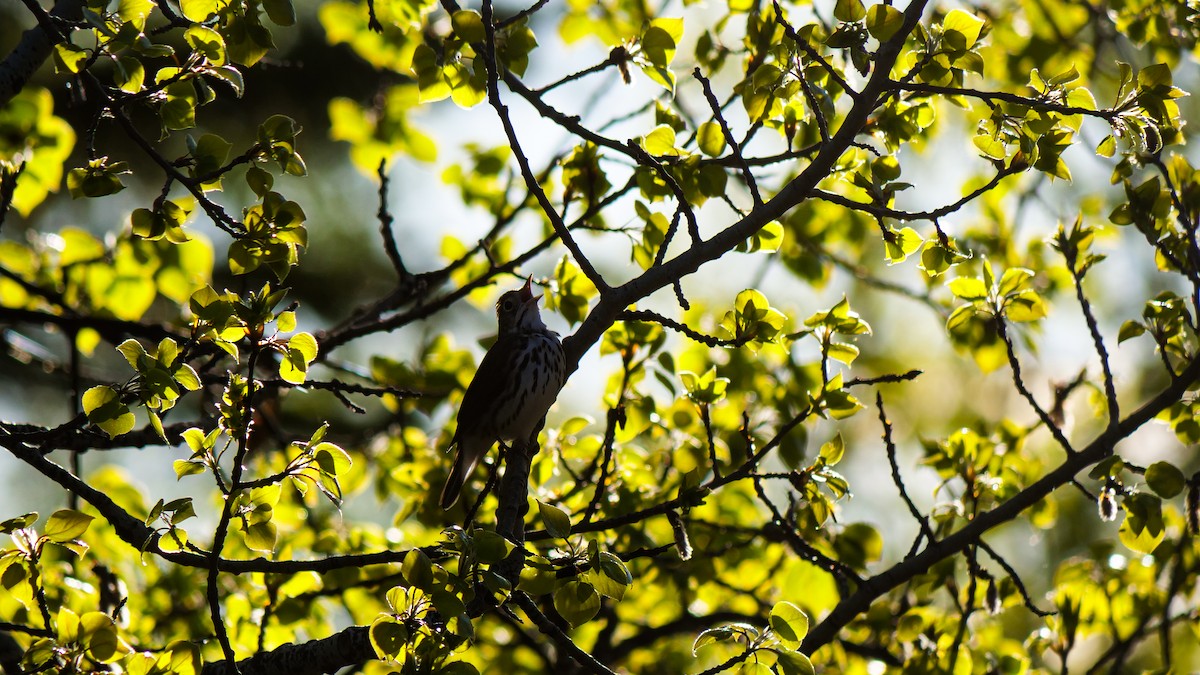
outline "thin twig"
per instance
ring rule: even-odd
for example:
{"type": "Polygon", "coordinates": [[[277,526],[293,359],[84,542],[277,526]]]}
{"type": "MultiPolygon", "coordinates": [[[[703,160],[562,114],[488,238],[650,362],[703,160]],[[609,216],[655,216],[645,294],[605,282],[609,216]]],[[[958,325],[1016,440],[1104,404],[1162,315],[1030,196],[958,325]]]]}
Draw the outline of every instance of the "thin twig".
{"type": "Polygon", "coordinates": [[[812,90],[807,78],[804,74],[803,67],[799,66],[797,75],[801,85],[802,91],[815,119],[817,122],[819,132],[823,143],[828,142],[830,137],[828,123],[820,106],[820,104],[812,90]]]}
{"type": "Polygon", "coordinates": [[[377,215],[380,225],[380,232],[386,254],[391,262],[401,284],[409,280],[412,275],[407,269],[399,252],[393,229],[394,220],[388,209],[388,178],[386,168],[387,164],[386,159],[382,159],[377,169],[377,174],[380,180],[379,195],[379,205],[377,215]]]}
{"type": "Polygon", "coordinates": [[[786,36],[811,59],[819,63],[833,81],[853,99],[857,99],[860,95],[859,91],[854,90],[842,76],[841,72],[833,66],[805,40],[800,37],[788,21],[784,18],[784,14],[778,0],[773,0],[776,21],[783,27],[786,36]]]}
{"type": "Polygon", "coordinates": [[[876,403],[879,419],[883,429],[883,438],[890,467],[893,482],[910,513],[919,526],[922,534],[930,544],[934,543],[936,538],[929,524],[928,518],[921,513],[909,495],[902,479],[898,465],[896,447],[892,437],[892,425],[886,414],[882,396],[882,392],[876,392],[876,403]]]}
{"type": "MultiPolygon", "coordinates": [[[[603,451],[598,455],[600,464],[600,475],[595,484],[593,496],[586,509],[582,521],[585,523],[589,522],[597,511],[606,493],[607,483],[610,473],[610,466],[613,461],[613,454],[616,428],[624,414],[622,409],[623,403],[619,402],[617,406],[608,410],[605,434],[602,445],[603,451]]],[[[626,384],[630,375],[627,369],[625,380],[626,384]]],[[[624,386],[621,391],[623,400],[624,386]]]]}
{"type": "Polygon", "coordinates": [[[516,603],[525,613],[541,632],[554,641],[565,654],[588,672],[598,675],[616,675],[613,671],[575,644],[567,634],[541,612],[531,598],[523,592],[518,591],[512,596],[516,603]]]}
{"type": "Polygon", "coordinates": [[[528,18],[541,9],[550,1],[548,0],[537,0],[534,4],[527,8],[510,17],[497,22],[496,27],[501,30],[513,24],[528,18]]]}
{"type": "Polygon", "coordinates": [[[528,188],[534,195],[558,237],[571,253],[583,273],[601,293],[611,288],[584,254],[563,220],[551,203],[531,169],[529,161],[522,148],[511,120],[507,106],[501,101],[498,83],[500,66],[496,56],[496,30],[492,18],[492,6],[490,0],[485,0],[483,7],[483,19],[486,35],[483,55],[488,75],[487,80],[488,100],[497,113],[528,188]]]}
{"type": "Polygon", "coordinates": [[[377,33],[382,33],[384,28],[383,27],[377,16],[374,0],[367,0],[368,16],[368,25],[369,29],[377,33]]]}
{"type": "Polygon", "coordinates": [[[1067,454],[1076,452],[1061,429],[1038,403],[1026,386],[1023,380],[1020,362],[1015,352],[1015,348],[1007,330],[1007,323],[1003,316],[996,316],[994,320],[999,336],[1005,345],[1014,385],[1018,392],[1034,410],[1039,419],[1067,454]]]}
{"type": "Polygon", "coordinates": [[[1022,172],[1017,167],[1011,165],[997,171],[989,181],[954,202],[935,209],[917,212],[904,211],[880,204],[861,202],[856,201],[839,194],[817,189],[812,192],[814,197],[854,210],[865,212],[877,217],[904,221],[925,220],[933,222],[948,215],[959,211],[967,204],[997,187],[1004,178],[1022,172]]]}
{"type": "MultiPolygon", "coordinates": [[[[532,90],[532,93],[540,97],[553,90],[568,83],[580,80],[590,75],[602,72],[617,64],[619,58],[623,58],[621,50],[624,48],[618,47],[612,50],[609,55],[604,61],[565,76],[555,81],[540,88],[532,90]]],[[[545,3],[548,0],[540,0],[545,3]]]]}
{"type": "Polygon", "coordinates": [[[984,534],[1015,518],[1027,509],[1042,502],[1053,491],[1069,483],[1076,474],[1111,454],[1116,444],[1133,433],[1178,400],[1179,396],[1200,378],[1200,357],[1188,363],[1183,373],[1127,417],[1114,429],[1101,432],[1084,448],[1067,456],[1063,462],[1012,497],[991,509],[977,514],[965,525],[912,557],[905,559],[867,579],[854,595],[844,599],[823,619],[811,628],[801,645],[801,651],[808,653],[831,642],[845,626],[884,594],[929,570],[931,566],[954,555],[977,543],[984,534]]]}
{"type": "Polygon", "coordinates": [[[990,103],[998,101],[1031,108],[1039,111],[1052,112],[1064,115],[1080,115],[1102,119],[1110,123],[1122,114],[1120,110],[1112,109],[1093,109],[1063,104],[1046,100],[1022,96],[1008,92],[992,92],[960,87],[954,87],[914,82],[901,82],[894,83],[894,89],[924,94],[935,94],[949,96],[961,96],[978,99],[990,103]]]}
{"type": "Polygon", "coordinates": [[[650,310],[626,310],[620,314],[618,318],[624,321],[638,321],[656,323],[680,333],[695,341],[711,347],[739,347],[749,342],[753,336],[745,336],[741,338],[723,339],[701,333],[692,329],[686,325],[668,318],[650,310]]]}
{"type": "Polygon", "coordinates": [[[960,620],[953,642],[948,650],[950,657],[948,672],[955,672],[955,667],[960,654],[960,648],[965,637],[970,618],[977,608],[976,592],[979,573],[976,558],[975,547],[970,547],[966,556],[968,568],[968,586],[960,620]]]}
{"type": "Polygon", "coordinates": [[[220,645],[227,665],[237,672],[238,668],[235,653],[222,617],[218,583],[220,571],[219,562],[233,517],[233,509],[240,491],[246,454],[249,450],[252,430],[249,421],[253,417],[255,392],[258,386],[254,378],[258,359],[261,353],[260,345],[252,343],[247,362],[246,391],[242,403],[245,428],[239,431],[236,450],[230,474],[230,492],[225,496],[221,514],[214,535],[207,580],[207,598],[215,634],[220,645]]]}
{"type": "MultiPolygon", "coordinates": [[[[648,165],[655,170],[675,196],[677,203],[677,209],[682,211],[688,222],[688,230],[693,244],[702,242],[696,215],[681,186],[665,166],[653,157],[634,141],[630,140],[627,144],[633,157],[641,164],[648,165]]],[[[664,240],[663,244],[660,248],[660,257],[665,251],[668,241],[664,240]]]]}
{"type": "Polygon", "coordinates": [[[738,160],[743,176],[751,193],[756,208],[762,206],[764,203],[755,178],[749,166],[746,162],[740,146],[733,134],[728,123],[722,114],[720,104],[712,90],[709,80],[704,76],[698,66],[693,71],[693,77],[700,82],[706,99],[721,130],[730,148],[731,155],[738,160]]]}
{"type": "Polygon", "coordinates": [[[1053,615],[1057,612],[1044,610],[1037,607],[1023,582],[1013,567],[989,545],[981,539],[978,543],[978,547],[987,553],[989,557],[1003,568],[1018,590],[1027,609],[1039,617],[1044,617],[1053,615]]]}

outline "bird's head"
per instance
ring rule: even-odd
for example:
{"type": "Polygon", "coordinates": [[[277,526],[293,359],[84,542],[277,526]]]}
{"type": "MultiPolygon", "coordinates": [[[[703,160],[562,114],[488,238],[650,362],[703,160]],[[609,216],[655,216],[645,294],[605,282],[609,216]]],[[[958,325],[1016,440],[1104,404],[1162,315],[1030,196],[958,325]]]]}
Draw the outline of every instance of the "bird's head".
{"type": "Polygon", "coordinates": [[[538,305],[541,295],[533,295],[532,284],[532,277],[528,277],[523,288],[509,291],[501,295],[496,305],[499,329],[501,335],[516,331],[545,329],[545,325],[540,316],[538,305]]]}

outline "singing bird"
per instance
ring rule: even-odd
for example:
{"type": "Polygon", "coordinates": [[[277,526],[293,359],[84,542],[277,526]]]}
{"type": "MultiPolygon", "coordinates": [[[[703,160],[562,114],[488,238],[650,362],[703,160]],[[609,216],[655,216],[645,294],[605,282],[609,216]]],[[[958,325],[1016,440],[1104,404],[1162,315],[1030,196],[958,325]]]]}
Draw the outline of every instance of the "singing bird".
{"type": "Polygon", "coordinates": [[[558,335],[547,328],[540,315],[538,304],[540,297],[533,294],[531,276],[522,288],[503,293],[496,304],[499,332],[498,339],[486,353],[464,395],[457,417],[457,428],[450,447],[457,447],[455,458],[440,499],[441,506],[447,510],[457,501],[463,486],[477,464],[498,440],[532,444],[546,414],[565,382],[566,368],[564,352],[558,335]]]}

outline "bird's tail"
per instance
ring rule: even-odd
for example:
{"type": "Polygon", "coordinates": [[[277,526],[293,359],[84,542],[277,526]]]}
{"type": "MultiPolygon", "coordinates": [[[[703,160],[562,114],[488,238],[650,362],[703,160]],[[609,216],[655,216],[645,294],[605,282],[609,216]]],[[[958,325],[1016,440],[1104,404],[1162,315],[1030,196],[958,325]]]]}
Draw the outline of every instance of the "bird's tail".
{"type": "Polygon", "coordinates": [[[455,457],[440,498],[440,504],[443,509],[450,509],[458,500],[463,486],[486,449],[481,450],[469,441],[465,443],[460,441],[457,445],[455,457]]]}

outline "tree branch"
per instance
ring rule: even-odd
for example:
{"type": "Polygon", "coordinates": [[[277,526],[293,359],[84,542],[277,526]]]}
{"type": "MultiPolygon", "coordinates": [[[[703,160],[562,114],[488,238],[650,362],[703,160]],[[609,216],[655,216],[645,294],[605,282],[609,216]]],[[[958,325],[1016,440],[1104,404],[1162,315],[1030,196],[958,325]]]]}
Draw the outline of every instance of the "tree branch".
{"type": "MultiPolygon", "coordinates": [[[[59,36],[55,35],[43,22],[39,21],[39,25],[25,31],[18,43],[0,64],[0,108],[5,107],[16,95],[22,91],[39,68],[50,56],[59,36]]],[[[53,19],[60,18],[75,21],[82,18],[83,0],[57,0],[48,15],[53,19]]]]}
{"type": "Polygon", "coordinates": [[[1117,425],[1104,431],[1083,449],[1066,457],[1063,463],[1007,501],[992,509],[976,515],[967,525],[926,548],[919,553],[864,581],[852,595],[842,600],[820,623],[816,624],[804,639],[801,651],[809,653],[831,642],[841,630],[855,617],[866,611],[876,599],[928,570],[936,563],[960,552],[981,539],[984,534],[1015,518],[1059,488],[1071,482],[1076,474],[1112,454],[1116,445],[1178,400],[1200,377],[1200,357],[1190,362],[1178,378],[1117,425]]]}
{"type": "Polygon", "coordinates": [[[811,196],[816,185],[827,176],[835,163],[863,129],[875,107],[874,101],[892,84],[889,73],[899,55],[905,40],[922,16],[927,0],[915,0],[904,10],[904,22],[895,35],[881,46],[876,55],[874,70],[860,97],[848,112],[837,131],[799,175],[784,187],[771,199],[719,233],[658,266],[651,268],[632,280],[601,295],[600,299],[576,332],[563,340],[569,372],[576,369],[580,359],[601,337],[629,305],[678,280],[697,271],[703,265],[719,258],[765,226],[811,196]]]}
{"type": "Polygon", "coordinates": [[[230,662],[217,662],[205,664],[200,675],[278,675],[283,672],[292,675],[322,675],[335,672],[349,666],[356,666],[377,658],[369,640],[369,628],[364,626],[353,626],[326,638],[295,644],[286,644],[270,651],[260,652],[251,657],[238,661],[235,666],[230,662]]]}

